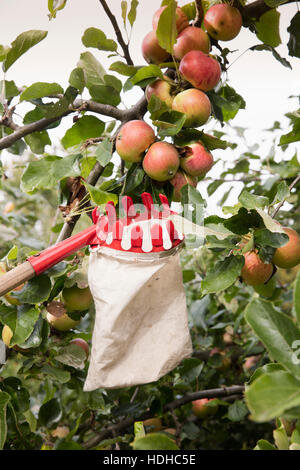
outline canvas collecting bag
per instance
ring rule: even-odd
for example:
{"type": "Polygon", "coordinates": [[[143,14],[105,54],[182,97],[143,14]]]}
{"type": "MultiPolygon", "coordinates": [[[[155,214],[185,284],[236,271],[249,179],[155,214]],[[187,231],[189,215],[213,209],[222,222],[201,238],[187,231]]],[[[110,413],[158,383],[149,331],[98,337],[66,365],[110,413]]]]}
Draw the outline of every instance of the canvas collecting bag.
{"type": "MultiPolygon", "coordinates": [[[[172,370],[185,358],[192,354],[192,346],[188,326],[186,299],[183,285],[179,254],[182,244],[182,240],[170,225],[168,220],[149,217],[145,220],[139,221],[137,226],[134,219],[118,235],[119,225],[113,212],[113,223],[106,219],[101,220],[98,237],[106,242],[91,248],[88,276],[89,284],[94,300],[96,313],[93,333],[90,363],[84,387],[85,392],[101,388],[118,388],[153,382],[172,370]],[[146,238],[147,230],[151,236],[150,245],[146,238]],[[153,237],[155,230],[157,235],[153,237]]],[[[109,207],[108,213],[113,209],[109,207]]]]}

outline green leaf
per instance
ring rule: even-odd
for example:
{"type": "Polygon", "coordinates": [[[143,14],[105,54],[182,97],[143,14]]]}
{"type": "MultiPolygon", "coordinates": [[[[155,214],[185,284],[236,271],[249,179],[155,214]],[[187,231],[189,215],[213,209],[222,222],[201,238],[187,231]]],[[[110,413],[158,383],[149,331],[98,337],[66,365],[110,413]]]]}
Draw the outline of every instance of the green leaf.
{"type": "Polygon", "coordinates": [[[43,130],[44,131],[37,131],[27,135],[24,139],[27,144],[30,148],[33,153],[38,154],[43,154],[45,149],[46,144],[47,145],[51,145],[51,141],[50,139],[47,131],[43,130]]]}
{"type": "Polygon", "coordinates": [[[279,450],[289,450],[289,439],[287,435],[286,431],[283,424],[281,423],[279,427],[277,427],[277,429],[273,431],[273,435],[274,439],[276,445],[279,450]]]}
{"type": "Polygon", "coordinates": [[[0,45],[0,62],[4,61],[6,57],[8,52],[9,52],[10,48],[7,46],[0,45]]]}
{"type": "Polygon", "coordinates": [[[55,398],[53,398],[42,405],[39,410],[38,418],[41,425],[47,428],[51,427],[54,423],[58,422],[62,414],[61,406],[60,405],[59,401],[55,398]]]}
{"type": "Polygon", "coordinates": [[[96,156],[97,161],[103,166],[105,166],[108,164],[112,157],[113,145],[113,143],[110,139],[106,138],[97,146],[95,157],[96,156]]]}
{"type": "Polygon", "coordinates": [[[279,145],[287,145],[291,143],[296,142],[300,140],[300,119],[298,116],[298,119],[295,119],[293,125],[293,130],[286,134],[281,136],[280,140],[279,145]]]}
{"type": "MultiPolygon", "coordinates": [[[[286,181],[281,181],[278,185],[276,194],[273,201],[273,204],[281,202],[287,198],[288,198],[290,194],[290,190],[288,185],[287,185],[286,181]]],[[[300,139],[300,134],[299,137],[300,139]]]]}
{"type": "Polygon", "coordinates": [[[109,70],[114,71],[122,75],[131,77],[132,76],[136,74],[140,67],[136,66],[128,65],[125,63],[121,61],[116,61],[110,65],[109,70]]]}
{"type": "Polygon", "coordinates": [[[117,106],[119,105],[121,101],[120,92],[115,89],[115,87],[109,86],[103,84],[100,84],[96,85],[92,85],[89,89],[92,98],[96,101],[103,104],[108,104],[113,106],[117,106]]]}
{"type": "Polygon", "coordinates": [[[15,96],[18,96],[20,92],[19,91],[14,81],[10,81],[2,80],[0,83],[0,95],[3,95],[7,99],[9,99],[15,96]]]}
{"type": "Polygon", "coordinates": [[[18,307],[17,320],[15,330],[12,338],[10,344],[11,347],[17,344],[21,344],[25,342],[29,338],[33,331],[40,314],[39,309],[30,305],[22,305],[18,307]]]}
{"type": "Polygon", "coordinates": [[[100,83],[104,83],[105,70],[95,57],[89,52],[85,52],[80,55],[80,59],[78,63],[78,67],[83,69],[85,78],[85,82],[88,89],[92,86],[100,83]]]}
{"type": "MultiPolygon", "coordinates": [[[[58,101],[44,104],[40,104],[39,106],[42,110],[45,118],[52,118],[59,117],[61,118],[64,113],[68,110],[69,106],[75,99],[78,93],[77,89],[71,86],[69,86],[62,97],[58,101]]],[[[48,129],[56,126],[60,124],[60,121],[56,121],[48,126],[48,129]]]]}
{"type": "Polygon", "coordinates": [[[268,441],[262,439],[258,441],[254,449],[252,450],[264,450],[262,451],[271,450],[277,450],[274,446],[269,443],[268,441]]]}
{"type": "Polygon", "coordinates": [[[5,73],[16,60],[31,48],[37,44],[41,41],[47,36],[48,32],[39,30],[30,30],[20,34],[16,39],[12,42],[11,47],[7,54],[6,58],[3,63],[3,69],[5,73]]]}
{"type": "MultiPolygon", "coordinates": [[[[201,141],[205,146],[208,150],[221,149],[225,149],[229,146],[228,142],[222,140],[218,138],[208,134],[206,134],[199,130],[190,128],[186,128],[181,130],[174,138],[175,145],[182,146],[190,145],[190,144],[201,141]]],[[[153,94],[151,98],[154,96],[153,94]]]]}
{"type": "Polygon", "coordinates": [[[228,411],[226,416],[229,420],[233,422],[237,422],[241,421],[247,416],[249,412],[248,409],[242,400],[237,400],[228,407],[228,411]]]}
{"type": "Polygon", "coordinates": [[[62,139],[62,143],[65,149],[79,144],[85,140],[95,137],[99,137],[104,132],[105,126],[104,122],[94,116],[90,115],[84,115],[83,117],[79,118],[71,128],[67,130],[65,135],[62,139]]]}
{"type": "Polygon", "coordinates": [[[245,315],[246,320],[259,338],[266,347],[269,352],[270,356],[281,364],[293,374],[296,378],[300,380],[300,370],[298,362],[295,357],[296,353],[295,346],[300,339],[300,330],[294,323],[291,318],[275,309],[272,303],[266,300],[260,299],[255,299],[248,304],[245,315]]]}
{"type": "Polygon", "coordinates": [[[190,21],[194,19],[195,19],[196,15],[196,9],[195,2],[190,3],[186,4],[181,7],[181,10],[185,13],[189,20],[190,21]]]}
{"type": "Polygon", "coordinates": [[[108,202],[113,201],[116,205],[118,201],[118,196],[115,194],[104,191],[99,188],[95,188],[95,187],[85,182],[83,184],[85,185],[93,202],[99,206],[104,205],[108,202]]]}
{"type": "Polygon", "coordinates": [[[166,435],[158,433],[148,433],[145,437],[141,437],[134,440],[132,446],[134,450],[179,450],[178,446],[174,443],[175,442],[166,436],[166,435]]]}
{"type": "Polygon", "coordinates": [[[64,90],[63,89],[59,84],[55,83],[40,82],[36,82],[30,86],[25,89],[22,93],[20,97],[20,101],[24,101],[24,100],[28,101],[52,95],[63,94],[64,90]]]}
{"type": "Polygon", "coordinates": [[[258,208],[256,211],[263,220],[265,227],[270,231],[274,233],[285,233],[283,227],[276,222],[278,221],[275,220],[269,215],[261,209],[258,208]]]}
{"type": "Polygon", "coordinates": [[[298,271],[294,286],[294,298],[293,296],[294,302],[294,307],[296,315],[297,321],[297,322],[300,329],[300,271],[298,271]]]}
{"type": "Polygon", "coordinates": [[[167,111],[160,115],[159,120],[153,121],[153,124],[158,127],[158,133],[159,137],[163,138],[169,136],[174,136],[180,132],[184,124],[186,117],[183,113],[176,111],[167,111]]]}
{"type": "Polygon", "coordinates": [[[104,32],[99,29],[91,27],[86,30],[85,31],[83,36],[82,37],[82,43],[83,43],[85,47],[89,47],[96,48],[100,50],[109,51],[116,51],[117,49],[117,44],[114,40],[110,39],[107,39],[107,38],[104,32]]]}
{"type": "Polygon", "coordinates": [[[238,199],[238,200],[242,205],[244,207],[248,209],[262,209],[269,204],[269,200],[267,197],[258,195],[252,194],[246,190],[243,190],[238,199]]]}
{"type": "Polygon", "coordinates": [[[157,65],[153,64],[146,66],[139,69],[136,73],[131,79],[131,82],[135,85],[137,85],[144,82],[144,80],[151,78],[163,78],[163,74],[161,70],[157,65]]]}
{"type": "Polygon", "coordinates": [[[77,369],[83,369],[85,364],[86,356],[86,354],[84,350],[79,346],[75,344],[70,344],[64,348],[61,349],[59,354],[55,356],[55,360],[67,365],[73,367],[77,369]]]}
{"type": "Polygon", "coordinates": [[[264,229],[258,229],[254,231],[254,240],[256,245],[265,246],[270,246],[276,248],[280,247],[286,244],[289,240],[289,238],[287,234],[283,233],[275,233],[263,228],[264,229]]]}
{"type": "Polygon", "coordinates": [[[300,382],[288,372],[284,371],[279,371],[269,374],[265,374],[256,379],[250,386],[246,388],[245,396],[247,405],[251,412],[251,416],[254,421],[261,422],[265,422],[282,415],[284,411],[296,406],[300,406],[300,382]]]}
{"type": "Polygon", "coordinates": [[[287,30],[290,34],[290,37],[287,45],[289,51],[289,55],[293,57],[300,57],[300,12],[298,11],[292,19],[290,24],[287,30]]]}
{"type": "Polygon", "coordinates": [[[76,176],[80,175],[80,169],[77,161],[82,157],[79,153],[74,155],[70,155],[63,158],[56,156],[47,156],[37,161],[30,162],[24,172],[21,179],[21,189],[25,192],[31,192],[40,189],[50,189],[56,186],[59,180],[69,176],[76,176]]]}
{"type": "Polygon", "coordinates": [[[138,421],[134,422],[134,435],[136,439],[138,438],[145,437],[146,434],[145,433],[143,422],[144,421],[138,421]]]}
{"type": "Polygon", "coordinates": [[[48,0],[48,9],[50,13],[50,15],[48,15],[50,20],[53,18],[56,18],[56,15],[57,11],[61,10],[65,7],[67,0],[48,0]]]}
{"type": "Polygon", "coordinates": [[[45,374],[50,376],[53,380],[63,384],[69,382],[70,378],[71,380],[71,375],[69,371],[67,371],[57,368],[53,367],[48,364],[47,364],[42,367],[41,371],[45,374]]]}
{"type": "Polygon", "coordinates": [[[189,383],[193,381],[199,377],[201,373],[204,366],[204,362],[196,358],[189,358],[183,360],[179,367],[180,380],[184,380],[185,382],[189,383]]]}
{"type": "Polygon", "coordinates": [[[43,316],[39,316],[38,320],[35,324],[32,332],[26,340],[26,341],[19,343],[23,349],[37,348],[41,345],[43,338],[43,327],[45,322],[42,317],[43,316]]]}
{"type": "Polygon", "coordinates": [[[51,289],[51,282],[48,276],[42,274],[35,277],[27,282],[22,289],[13,293],[12,296],[17,299],[22,303],[34,304],[41,303],[48,299],[51,289]]]}
{"type": "Polygon", "coordinates": [[[66,450],[73,451],[80,450],[84,450],[84,448],[80,446],[77,442],[64,439],[60,439],[55,443],[54,450],[66,450]]]}
{"type": "Polygon", "coordinates": [[[7,431],[6,412],[7,406],[11,398],[9,394],[0,390],[0,450],[2,450],[6,441],[7,431]]]}
{"type": "Polygon", "coordinates": [[[224,121],[226,122],[234,118],[240,109],[245,109],[246,105],[244,99],[231,87],[225,84],[216,94],[213,90],[207,93],[212,105],[212,111],[216,118],[222,122],[224,121]]]}
{"type": "Polygon", "coordinates": [[[223,260],[216,263],[216,264],[206,275],[201,284],[202,292],[203,295],[210,293],[216,293],[226,289],[232,285],[237,279],[241,272],[242,268],[244,264],[244,256],[238,256],[230,255],[223,260]]]}
{"type": "Polygon", "coordinates": [[[261,15],[261,16],[258,22],[255,23],[256,29],[256,35],[263,43],[268,45],[272,47],[277,47],[281,42],[279,31],[279,25],[280,13],[275,10],[276,9],[272,9],[261,15]]]}
{"type": "Polygon", "coordinates": [[[176,41],[177,34],[176,21],[176,12],[177,2],[174,0],[170,0],[167,7],[164,9],[159,18],[156,34],[159,44],[161,47],[171,54],[173,53],[173,47],[176,41]]]}
{"type": "Polygon", "coordinates": [[[128,14],[128,21],[132,27],[136,19],[137,5],[138,7],[139,1],[137,0],[131,0],[131,5],[130,10],[128,14]]]}
{"type": "Polygon", "coordinates": [[[82,93],[85,86],[85,81],[83,68],[78,67],[74,69],[73,69],[71,73],[69,78],[69,82],[71,86],[77,89],[80,94],[82,93]]]}
{"type": "Polygon", "coordinates": [[[126,30],[126,24],[127,10],[127,6],[128,8],[127,2],[126,0],[122,0],[121,3],[121,10],[123,22],[124,27],[126,30]]]}
{"type": "Polygon", "coordinates": [[[8,306],[2,302],[0,300],[0,322],[1,322],[3,326],[8,325],[13,332],[15,329],[17,317],[17,310],[15,306],[8,306]]]}

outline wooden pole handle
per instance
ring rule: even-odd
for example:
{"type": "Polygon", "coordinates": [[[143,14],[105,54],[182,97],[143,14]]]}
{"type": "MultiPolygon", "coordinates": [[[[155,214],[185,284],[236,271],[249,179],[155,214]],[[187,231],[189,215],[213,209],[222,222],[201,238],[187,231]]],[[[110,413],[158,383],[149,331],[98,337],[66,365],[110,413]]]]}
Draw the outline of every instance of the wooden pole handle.
{"type": "Polygon", "coordinates": [[[16,287],[32,278],[36,275],[35,271],[29,261],[27,261],[13,269],[9,271],[0,277],[0,296],[2,296],[16,287]]]}

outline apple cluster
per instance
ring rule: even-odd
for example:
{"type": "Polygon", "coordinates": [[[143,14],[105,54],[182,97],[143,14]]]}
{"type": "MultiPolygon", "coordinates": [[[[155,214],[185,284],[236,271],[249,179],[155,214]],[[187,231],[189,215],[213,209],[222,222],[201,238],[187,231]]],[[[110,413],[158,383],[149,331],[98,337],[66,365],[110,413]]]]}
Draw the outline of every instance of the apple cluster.
{"type": "MultiPolygon", "coordinates": [[[[179,62],[179,72],[177,83],[165,76],[161,79],[157,79],[146,87],[145,94],[148,102],[154,94],[170,109],[185,114],[184,128],[196,128],[205,124],[211,115],[211,103],[206,93],[216,87],[220,80],[221,74],[221,68],[219,62],[209,54],[211,46],[210,41],[210,36],[225,41],[232,39],[239,33],[242,25],[242,18],[239,10],[227,4],[221,4],[210,7],[204,17],[204,24],[207,32],[197,26],[190,26],[188,18],[179,6],[176,10],[176,20],[177,38],[173,48],[174,54],[173,59],[179,62]]],[[[162,141],[157,141],[153,128],[143,121],[136,120],[125,123],[117,136],[116,145],[117,152],[124,161],[133,162],[142,162],[143,168],[146,174],[155,181],[162,182],[170,181],[174,188],[173,201],[181,201],[181,188],[187,184],[196,187],[199,178],[203,177],[213,167],[213,156],[201,141],[195,142],[179,150],[175,145],[162,141]]],[[[156,33],[160,17],[167,6],[163,6],[154,13],[152,24],[153,30],[146,35],[142,43],[142,54],[146,61],[153,64],[161,64],[172,59],[167,51],[160,46],[156,33]]]]}
{"type": "Polygon", "coordinates": [[[246,284],[257,287],[270,282],[275,271],[275,266],[280,268],[287,269],[294,267],[300,263],[300,238],[297,232],[293,229],[287,227],[283,227],[284,232],[288,237],[287,243],[276,249],[271,263],[264,263],[261,259],[256,249],[250,250],[244,254],[245,263],[242,269],[242,279],[246,284]]]}

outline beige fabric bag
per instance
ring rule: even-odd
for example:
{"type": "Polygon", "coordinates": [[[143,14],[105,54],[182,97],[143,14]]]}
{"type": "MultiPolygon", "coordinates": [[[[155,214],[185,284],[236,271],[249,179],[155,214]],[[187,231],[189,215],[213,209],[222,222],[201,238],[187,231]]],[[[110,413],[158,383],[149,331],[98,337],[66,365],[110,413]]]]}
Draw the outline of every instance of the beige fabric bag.
{"type": "Polygon", "coordinates": [[[185,358],[192,354],[192,346],[188,327],[186,302],[179,257],[179,247],[160,253],[141,253],[123,252],[103,247],[91,252],[88,272],[89,284],[95,302],[96,314],[92,342],[90,364],[84,388],[85,392],[101,388],[118,388],[154,382],[173,369],[185,358]]]}

